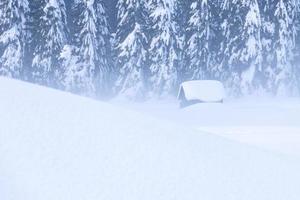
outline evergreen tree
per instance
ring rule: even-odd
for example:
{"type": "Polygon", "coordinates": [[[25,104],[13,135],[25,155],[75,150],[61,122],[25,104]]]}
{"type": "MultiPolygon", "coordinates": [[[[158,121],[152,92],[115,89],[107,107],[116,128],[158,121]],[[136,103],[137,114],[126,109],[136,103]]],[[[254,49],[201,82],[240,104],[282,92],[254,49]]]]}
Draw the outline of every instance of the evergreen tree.
{"type": "Polygon", "coordinates": [[[276,79],[274,80],[276,87],[276,93],[279,95],[285,95],[291,92],[293,84],[293,69],[292,62],[294,54],[295,44],[294,35],[294,31],[291,25],[293,20],[289,13],[288,7],[291,2],[289,0],[286,4],[283,0],[279,0],[276,6],[275,14],[276,20],[277,39],[275,49],[276,47],[276,79]]]}
{"type": "Polygon", "coordinates": [[[79,59],[78,54],[78,48],[72,45],[65,45],[60,55],[60,60],[62,65],[63,71],[61,75],[61,82],[65,90],[68,91],[75,92],[79,90],[77,77],[81,77],[80,76],[78,69],[78,63],[79,59]]]}
{"type": "Polygon", "coordinates": [[[192,72],[192,79],[209,79],[213,78],[213,69],[216,64],[215,60],[216,56],[214,45],[216,38],[215,30],[217,30],[217,22],[215,21],[215,17],[212,11],[217,8],[216,2],[204,0],[195,0],[191,6],[191,14],[189,22],[189,35],[188,45],[189,65],[192,72]]]}
{"type": "Polygon", "coordinates": [[[300,1],[298,0],[291,0],[287,2],[287,9],[291,20],[290,23],[290,28],[293,46],[291,59],[292,69],[292,79],[291,84],[292,86],[291,91],[293,95],[296,94],[300,94],[297,90],[298,88],[299,90],[298,83],[299,77],[298,73],[299,67],[299,63],[297,60],[297,56],[299,56],[299,45],[296,44],[300,44],[297,40],[300,33],[300,23],[299,19],[300,13],[300,1]]]}
{"type": "Polygon", "coordinates": [[[26,44],[27,32],[25,27],[27,14],[29,9],[27,0],[4,0],[0,2],[0,75],[16,78],[22,78],[21,74],[23,70],[24,66],[25,44],[26,44]]]}
{"type": "Polygon", "coordinates": [[[174,19],[175,14],[174,14],[177,5],[175,1],[171,0],[152,0],[151,2],[152,8],[150,17],[151,17],[153,35],[152,40],[150,46],[150,71],[151,73],[150,82],[153,94],[155,95],[162,96],[168,95],[175,92],[176,87],[178,83],[178,63],[180,59],[179,48],[180,50],[180,39],[177,32],[178,28],[177,27],[178,25],[174,19]]]}
{"type": "Polygon", "coordinates": [[[66,24],[66,14],[65,5],[63,0],[34,0],[32,3],[32,16],[31,16],[33,20],[31,29],[33,34],[33,43],[34,51],[32,65],[32,78],[35,82],[56,87],[58,86],[59,73],[61,73],[61,70],[59,62],[59,56],[61,51],[63,47],[67,41],[66,35],[67,31],[66,24]]]}
{"type": "Polygon", "coordinates": [[[118,59],[117,66],[120,66],[120,71],[117,83],[117,87],[121,94],[129,96],[131,98],[135,98],[140,99],[144,98],[146,89],[146,84],[147,48],[148,38],[147,33],[147,20],[145,15],[147,11],[145,7],[147,5],[145,0],[120,0],[118,3],[118,25],[117,29],[116,38],[117,45],[116,49],[118,53],[118,59]]]}
{"type": "Polygon", "coordinates": [[[234,0],[228,1],[224,0],[222,4],[223,11],[222,16],[224,20],[222,24],[224,39],[220,48],[223,55],[223,59],[221,63],[221,66],[225,73],[225,82],[227,87],[230,88],[230,92],[234,95],[248,94],[254,92],[254,87],[259,87],[259,81],[255,79],[262,70],[261,65],[262,61],[261,24],[261,18],[259,6],[257,0],[246,0],[240,1],[234,0]]]}
{"type": "Polygon", "coordinates": [[[105,6],[104,7],[104,2],[103,0],[99,0],[95,2],[95,11],[97,22],[96,24],[97,28],[97,44],[98,42],[97,49],[98,59],[96,71],[96,91],[100,96],[107,95],[112,92],[107,90],[111,89],[109,87],[113,85],[111,76],[113,64],[112,61],[112,53],[111,55],[112,48],[110,40],[111,40],[110,27],[108,22],[108,18],[105,6]]]}
{"type": "Polygon", "coordinates": [[[175,8],[175,14],[174,18],[176,25],[177,23],[176,29],[177,27],[176,33],[177,31],[178,45],[178,53],[177,53],[179,58],[178,61],[177,71],[178,75],[178,82],[182,82],[189,79],[190,78],[188,73],[190,71],[188,67],[189,66],[189,62],[188,51],[186,51],[188,44],[188,32],[187,32],[189,25],[188,23],[189,19],[189,12],[188,12],[192,2],[192,0],[177,0],[177,5],[175,8]]]}
{"type": "Polygon", "coordinates": [[[242,34],[242,39],[243,43],[240,50],[239,54],[239,58],[241,65],[246,67],[242,69],[241,80],[241,89],[242,93],[250,94],[254,91],[254,87],[258,88],[260,85],[259,80],[257,80],[257,76],[262,73],[262,54],[261,31],[261,17],[259,7],[257,0],[244,0],[243,5],[244,9],[248,10],[245,19],[244,28],[242,34]]]}
{"type": "Polygon", "coordinates": [[[95,96],[98,92],[102,94],[107,87],[109,67],[107,58],[109,55],[108,51],[109,39],[108,25],[102,0],[77,0],[74,5],[72,11],[75,19],[73,22],[74,30],[74,42],[76,47],[74,51],[78,56],[78,60],[75,66],[64,66],[66,72],[70,71],[70,67],[74,73],[66,73],[66,80],[73,80],[70,85],[66,87],[72,92],[81,93],[90,96],[95,96]]]}
{"type": "MultiPolygon", "coordinates": [[[[300,28],[299,28],[297,33],[298,33],[296,38],[296,42],[295,43],[299,45],[296,45],[296,51],[294,63],[295,67],[295,73],[294,73],[296,77],[296,82],[295,84],[298,88],[298,94],[300,94],[300,44],[300,28]]],[[[297,26],[297,27],[300,27],[300,0],[296,1],[296,11],[295,22],[297,26]]]]}
{"type": "Polygon", "coordinates": [[[241,37],[245,21],[244,20],[245,13],[243,13],[243,6],[242,1],[236,0],[222,0],[221,5],[221,17],[222,21],[221,25],[223,38],[221,44],[220,51],[218,54],[221,58],[220,64],[219,68],[222,74],[220,78],[225,84],[226,88],[230,88],[228,92],[232,95],[239,95],[241,92],[240,88],[241,76],[240,78],[242,66],[240,66],[238,62],[239,60],[239,51],[241,47],[242,39],[241,37]]]}
{"type": "Polygon", "coordinates": [[[274,15],[275,5],[270,2],[270,0],[261,0],[263,1],[259,1],[261,10],[261,19],[262,23],[261,32],[262,54],[262,66],[263,64],[262,73],[260,77],[261,81],[264,88],[268,93],[273,92],[275,85],[274,81],[275,79],[275,72],[276,66],[275,59],[276,61],[276,56],[274,48],[275,48],[274,44],[276,40],[275,31],[275,26],[274,15]]]}

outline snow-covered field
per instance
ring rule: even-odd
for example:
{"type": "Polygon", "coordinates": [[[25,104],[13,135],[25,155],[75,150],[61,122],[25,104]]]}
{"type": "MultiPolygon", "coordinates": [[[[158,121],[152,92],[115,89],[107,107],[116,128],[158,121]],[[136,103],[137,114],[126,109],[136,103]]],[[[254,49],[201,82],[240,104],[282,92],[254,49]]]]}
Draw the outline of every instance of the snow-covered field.
{"type": "Polygon", "coordinates": [[[274,127],[275,123],[278,127],[298,130],[297,118],[299,109],[297,99],[291,106],[285,103],[273,105],[267,103],[255,104],[256,109],[267,109],[265,115],[258,112],[248,102],[230,103],[222,105],[211,104],[199,105],[179,111],[173,103],[156,105],[151,103],[140,105],[127,105],[128,108],[122,108],[120,102],[104,103],[17,81],[0,78],[0,200],[84,200],[108,199],[113,200],[163,200],[167,199],[182,200],[209,199],[236,200],[284,200],[298,200],[300,196],[300,159],[292,154],[283,154],[279,151],[266,151],[260,146],[246,144],[219,136],[239,126],[239,130],[253,132],[250,130],[280,130],[274,127]],[[268,120],[263,122],[267,116],[268,120]]]}
{"type": "Polygon", "coordinates": [[[174,100],[156,102],[150,101],[145,104],[132,104],[122,101],[115,101],[115,103],[158,118],[174,122],[183,126],[189,127],[199,131],[217,135],[248,144],[254,145],[260,148],[290,155],[300,157],[300,98],[280,98],[276,99],[268,98],[246,98],[248,99],[228,100],[223,104],[216,103],[202,104],[197,104],[183,109],[179,109],[178,102],[174,100]]]}

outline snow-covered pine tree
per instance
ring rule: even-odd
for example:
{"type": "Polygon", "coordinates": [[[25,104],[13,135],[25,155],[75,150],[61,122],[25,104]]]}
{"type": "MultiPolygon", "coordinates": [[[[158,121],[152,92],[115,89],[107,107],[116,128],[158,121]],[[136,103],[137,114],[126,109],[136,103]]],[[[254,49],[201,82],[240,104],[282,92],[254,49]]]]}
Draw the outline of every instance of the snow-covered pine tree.
{"type": "MultiPolygon", "coordinates": [[[[296,52],[294,66],[295,64],[295,73],[294,73],[296,77],[296,81],[295,85],[297,85],[298,89],[298,94],[300,94],[300,44],[300,28],[299,28],[298,29],[297,33],[296,42],[296,52]]],[[[300,27],[300,0],[296,1],[296,11],[295,22],[297,26],[297,27],[300,27]]]]}
{"type": "Polygon", "coordinates": [[[238,53],[241,47],[240,45],[242,40],[241,36],[243,31],[244,23],[245,23],[244,18],[245,14],[242,9],[243,7],[242,1],[236,0],[222,0],[220,5],[221,9],[220,15],[222,20],[221,27],[223,37],[218,55],[221,57],[219,69],[221,75],[220,78],[225,84],[229,91],[230,95],[240,95],[241,91],[240,88],[241,76],[240,78],[241,66],[235,63],[239,61],[239,55],[238,53]]]}
{"type": "Polygon", "coordinates": [[[60,59],[63,71],[61,74],[61,83],[63,87],[66,91],[74,92],[78,92],[78,90],[76,89],[78,82],[77,77],[80,76],[76,73],[78,73],[78,67],[79,69],[78,63],[79,59],[78,54],[78,50],[76,46],[70,45],[65,45],[60,55],[60,59]]]}
{"type": "Polygon", "coordinates": [[[261,18],[262,25],[261,26],[261,32],[262,54],[262,73],[259,77],[266,92],[271,93],[272,93],[275,87],[274,81],[275,79],[275,72],[276,66],[275,61],[276,55],[274,49],[274,44],[276,40],[275,31],[275,26],[274,15],[275,5],[269,0],[262,0],[258,2],[260,4],[261,18]]]}
{"type": "Polygon", "coordinates": [[[299,31],[299,21],[298,23],[297,18],[299,14],[300,9],[299,11],[300,1],[298,0],[288,0],[286,4],[287,9],[289,16],[291,20],[290,21],[290,30],[294,44],[297,36],[297,32],[299,31]]]}
{"type": "Polygon", "coordinates": [[[212,13],[214,9],[217,9],[217,5],[215,1],[201,0],[195,0],[191,6],[191,13],[189,21],[189,32],[188,49],[187,49],[189,60],[189,64],[190,70],[192,74],[190,79],[209,79],[213,78],[213,69],[216,65],[215,58],[216,60],[216,55],[214,47],[214,43],[216,39],[215,29],[217,31],[217,22],[215,21],[215,17],[212,13]]]}
{"type": "Polygon", "coordinates": [[[97,94],[101,96],[106,95],[112,93],[111,89],[109,87],[113,85],[111,76],[113,64],[112,61],[112,57],[111,50],[112,52],[111,40],[110,27],[108,22],[108,18],[107,11],[105,7],[104,2],[103,0],[99,0],[95,2],[95,10],[97,21],[96,25],[97,27],[97,38],[98,48],[97,46],[98,59],[96,71],[96,81],[95,85],[97,94]]]}
{"type": "Polygon", "coordinates": [[[276,77],[274,81],[276,86],[276,95],[285,95],[289,94],[292,90],[294,79],[293,73],[292,59],[293,61],[295,47],[294,32],[293,28],[291,27],[292,19],[289,12],[288,7],[292,0],[286,2],[283,0],[279,0],[276,6],[276,9],[274,15],[276,19],[276,23],[277,39],[275,46],[276,54],[276,77]]]}
{"type": "Polygon", "coordinates": [[[153,37],[150,46],[150,71],[151,75],[150,80],[151,88],[153,95],[160,96],[165,96],[175,92],[175,89],[178,83],[178,62],[180,59],[179,51],[180,45],[180,38],[178,38],[177,27],[178,25],[174,19],[174,14],[177,5],[177,1],[171,0],[153,0],[149,2],[152,7],[150,18],[151,18],[153,37]]]}
{"type": "Polygon", "coordinates": [[[248,11],[245,17],[245,20],[242,33],[242,40],[243,42],[239,50],[239,63],[242,68],[241,71],[241,90],[243,94],[250,94],[252,93],[261,86],[260,80],[258,80],[258,76],[262,73],[262,54],[261,31],[261,16],[259,6],[257,0],[243,0],[243,8],[248,11]]]}
{"type": "Polygon", "coordinates": [[[73,24],[74,28],[74,41],[76,48],[72,48],[72,52],[76,52],[78,60],[75,66],[65,66],[65,72],[73,72],[65,74],[66,80],[74,80],[66,82],[70,84],[65,87],[72,92],[79,93],[89,96],[101,95],[103,95],[104,90],[107,88],[109,66],[107,58],[109,56],[108,52],[109,36],[108,25],[102,0],[76,0],[72,10],[74,18],[73,24]]]}
{"type": "Polygon", "coordinates": [[[292,86],[291,91],[294,96],[294,94],[298,95],[300,94],[298,90],[300,88],[298,84],[300,79],[299,80],[299,75],[298,73],[300,68],[299,63],[297,60],[297,57],[300,52],[296,51],[299,50],[299,46],[297,42],[298,37],[300,33],[300,23],[299,19],[300,15],[300,1],[298,0],[289,0],[287,3],[287,9],[291,20],[290,23],[289,28],[290,26],[291,36],[293,41],[293,45],[294,47],[292,51],[291,61],[292,69],[292,80],[291,84],[292,86]]]}
{"type": "Polygon", "coordinates": [[[222,3],[223,12],[222,15],[224,19],[222,26],[224,39],[220,48],[223,55],[223,59],[221,65],[224,71],[226,84],[230,91],[234,95],[239,95],[253,92],[254,85],[258,86],[259,84],[255,82],[258,72],[261,71],[261,61],[262,57],[261,53],[262,49],[261,38],[261,18],[259,6],[257,0],[242,0],[244,1],[232,0],[229,1],[225,0],[222,3]]]}
{"type": "Polygon", "coordinates": [[[24,62],[25,48],[27,33],[25,26],[26,26],[27,14],[29,10],[27,0],[4,0],[0,2],[0,75],[16,78],[22,78],[21,74],[24,66],[24,62]]]}
{"type": "Polygon", "coordinates": [[[177,25],[177,31],[179,48],[178,49],[178,54],[179,60],[177,68],[178,78],[178,82],[182,82],[189,79],[189,70],[188,66],[189,61],[188,52],[186,51],[188,44],[188,36],[187,31],[189,24],[188,25],[189,17],[190,13],[189,12],[192,1],[193,0],[177,0],[177,5],[175,8],[175,14],[174,18],[175,22],[177,25]]]}
{"type": "Polygon", "coordinates": [[[117,88],[121,95],[124,95],[130,98],[141,99],[145,97],[146,87],[146,77],[147,45],[148,41],[147,30],[147,19],[145,15],[147,12],[146,8],[147,4],[145,0],[119,0],[117,5],[118,9],[118,24],[116,36],[116,41],[117,45],[116,49],[118,56],[117,66],[120,67],[118,80],[116,84],[117,88]]]}
{"type": "Polygon", "coordinates": [[[34,82],[41,84],[57,87],[58,85],[59,74],[61,70],[59,62],[59,56],[61,51],[63,47],[67,41],[66,32],[67,34],[66,19],[66,12],[65,7],[64,0],[33,0],[31,3],[32,7],[32,11],[31,16],[32,20],[32,25],[31,29],[34,49],[32,65],[32,78],[34,82]]]}

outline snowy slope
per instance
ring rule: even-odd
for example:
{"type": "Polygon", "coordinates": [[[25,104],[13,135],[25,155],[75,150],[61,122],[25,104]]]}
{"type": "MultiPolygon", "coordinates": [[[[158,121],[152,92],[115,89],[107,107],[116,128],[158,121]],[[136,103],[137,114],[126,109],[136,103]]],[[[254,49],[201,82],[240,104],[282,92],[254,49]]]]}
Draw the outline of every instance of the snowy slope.
{"type": "Polygon", "coordinates": [[[180,200],[211,199],[234,200],[299,199],[300,193],[300,166],[298,161],[289,158],[258,150],[249,146],[228,141],[219,137],[191,130],[173,123],[159,120],[135,112],[122,109],[118,107],[65,93],[17,81],[0,78],[0,200],[7,200],[92,200],[99,199],[122,200],[163,200],[167,199],[180,200]]]}
{"type": "Polygon", "coordinates": [[[258,98],[248,97],[248,98],[236,100],[227,100],[222,104],[198,104],[179,110],[178,101],[150,101],[143,104],[131,104],[127,102],[115,101],[115,104],[124,106],[138,111],[164,120],[168,120],[183,126],[193,127],[199,131],[213,134],[241,142],[257,146],[261,148],[298,157],[300,158],[300,98],[258,98]]]}

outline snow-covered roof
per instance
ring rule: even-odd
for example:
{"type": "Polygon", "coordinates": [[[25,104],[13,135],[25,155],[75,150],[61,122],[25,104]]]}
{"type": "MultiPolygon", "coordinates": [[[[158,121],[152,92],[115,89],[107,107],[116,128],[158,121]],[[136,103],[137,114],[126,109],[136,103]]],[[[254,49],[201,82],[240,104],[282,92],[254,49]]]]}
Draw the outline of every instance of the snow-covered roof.
{"type": "Polygon", "coordinates": [[[180,99],[183,91],[186,99],[187,100],[198,100],[206,102],[216,102],[221,101],[224,99],[225,95],[224,87],[222,83],[218,81],[212,80],[200,80],[196,81],[190,81],[182,83],[180,89],[178,97],[180,99]]]}

